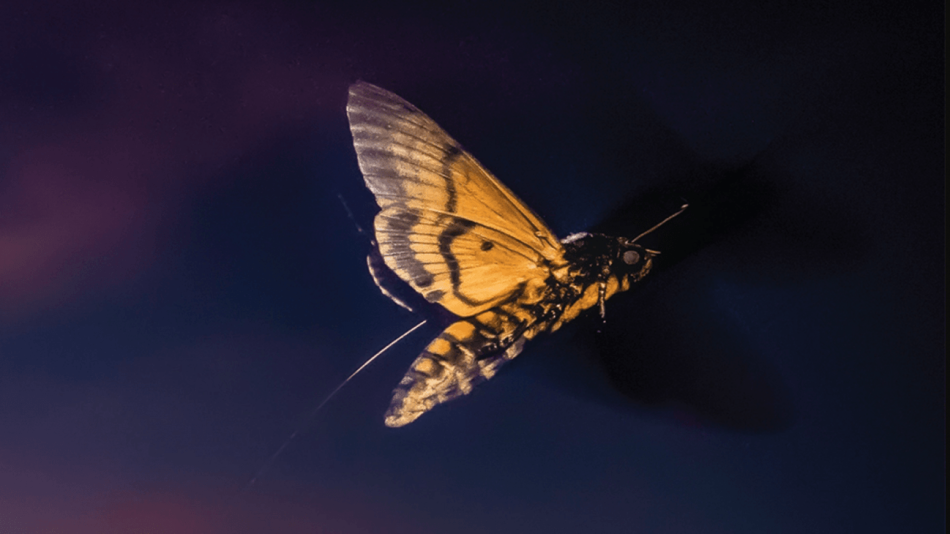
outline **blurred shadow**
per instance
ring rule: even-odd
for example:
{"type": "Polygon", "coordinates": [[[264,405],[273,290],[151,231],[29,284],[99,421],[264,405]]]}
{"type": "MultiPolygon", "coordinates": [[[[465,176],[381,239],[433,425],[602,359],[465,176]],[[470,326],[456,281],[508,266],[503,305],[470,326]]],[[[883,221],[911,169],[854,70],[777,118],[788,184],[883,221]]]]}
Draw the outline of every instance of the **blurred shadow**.
{"type": "Polygon", "coordinates": [[[641,405],[683,405],[703,419],[733,429],[749,431],[778,431],[788,427],[793,420],[793,411],[788,392],[777,372],[763,355],[759,355],[729,328],[697,313],[687,318],[663,307],[662,296],[658,291],[639,301],[628,300],[613,307],[617,318],[590,340],[597,350],[600,365],[614,387],[627,398],[641,405]]]}
{"type": "MultiPolygon", "coordinates": [[[[580,344],[595,349],[594,362],[582,360],[586,351],[558,351],[543,374],[580,395],[610,404],[632,408],[663,405],[684,406],[704,420],[732,429],[759,432],[779,431],[789,426],[794,416],[788,391],[766,355],[757,354],[749,341],[723,318],[710,315],[709,294],[714,283],[735,279],[747,284],[766,284],[825,275],[837,270],[855,268],[867,247],[860,230],[836,220],[836,213],[805,204],[791,192],[777,188],[774,176],[760,163],[737,169],[697,169],[693,171],[713,178],[686,181],[708,184],[689,190],[689,210],[643,240],[644,246],[661,250],[654,273],[629,294],[610,300],[606,324],[595,317],[585,317],[577,334],[580,344]],[[711,268],[696,264],[694,258],[712,264],[711,268]],[[614,392],[604,391],[605,382],[613,387],[614,392]]],[[[678,208],[685,196],[674,187],[654,189],[630,202],[592,230],[612,235],[635,235],[678,208]]]]}

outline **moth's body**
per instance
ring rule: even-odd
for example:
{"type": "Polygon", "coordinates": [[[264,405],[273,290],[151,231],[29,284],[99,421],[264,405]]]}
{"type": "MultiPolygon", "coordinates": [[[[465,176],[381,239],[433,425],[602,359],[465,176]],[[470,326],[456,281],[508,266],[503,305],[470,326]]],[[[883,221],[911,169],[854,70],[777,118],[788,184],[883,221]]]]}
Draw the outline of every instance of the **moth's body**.
{"type": "MultiPolygon", "coordinates": [[[[386,266],[429,302],[437,303],[459,317],[425,348],[397,387],[385,420],[387,426],[404,426],[438,404],[469,393],[476,384],[495,375],[501,365],[519,354],[525,342],[544,332],[553,332],[594,305],[604,314],[604,301],[618,292],[625,291],[650,271],[654,253],[628,239],[597,234],[575,234],[559,242],[544,222],[421,111],[392,93],[362,82],[351,87],[347,110],[361,171],[381,210],[374,222],[377,249],[386,266]]],[[[370,261],[371,272],[379,269],[370,261]]],[[[383,293],[392,296],[381,283],[383,293]]]]}
{"type": "Polygon", "coordinates": [[[598,305],[618,292],[626,290],[650,270],[651,259],[647,259],[637,272],[615,272],[616,261],[621,260],[617,253],[623,246],[622,239],[598,234],[588,234],[579,240],[564,244],[564,256],[558,264],[552,264],[549,276],[540,283],[530,279],[503,302],[476,315],[463,318],[450,325],[432,341],[415,361],[395,391],[392,405],[386,416],[386,425],[394,427],[403,426],[438,404],[469,393],[476,384],[493,377],[501,365],[518,355],[526,342],[541,333],[554,332],[586,310],[598,305]]]}

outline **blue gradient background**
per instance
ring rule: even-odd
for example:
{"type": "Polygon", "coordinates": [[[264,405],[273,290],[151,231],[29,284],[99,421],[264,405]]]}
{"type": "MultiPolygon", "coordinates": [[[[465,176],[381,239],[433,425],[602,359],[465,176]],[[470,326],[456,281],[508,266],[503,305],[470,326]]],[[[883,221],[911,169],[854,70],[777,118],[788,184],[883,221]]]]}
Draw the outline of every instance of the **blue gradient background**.
{"type": "Polygon", "coordinates": [[[538,10],[517,4],[463,3],[445,10],[411,5],[203,2],[199,3],[48,2],[0,4],[0,533],[480,532],[617,533],[943,532],[945,523],[944,40],[943,4],[936,2],[759,3],[641,2],[625,7],[582,4],[538,10]],[[347,85],[359,78],[390,89],[426,111],[529,204],[560,235],[590,229],[633,235],[670,213],[684,197],[695,206],[646,243],[664,251],[663,262],[641,288],[608,301],[606,325],[591,316],[530,344],[509,369],[474,393],[396,431],[381,425],[392,387],[437,328],[416,334],[350,384],[302,433],[249,493],[240,490],[319,401],[368,356],[420,320],[381,296],[363,266],[367,245],[337,198],[344,196],[360,224],[369,225],[375,206],[359,175],[344,112],[347,85]]]}

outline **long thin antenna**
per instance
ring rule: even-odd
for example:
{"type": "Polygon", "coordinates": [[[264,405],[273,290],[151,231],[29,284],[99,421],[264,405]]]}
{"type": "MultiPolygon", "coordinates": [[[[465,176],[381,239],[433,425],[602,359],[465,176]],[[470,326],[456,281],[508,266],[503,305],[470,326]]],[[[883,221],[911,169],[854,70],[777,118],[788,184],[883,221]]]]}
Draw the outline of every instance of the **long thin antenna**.
{"type": "Polygon", "coordinates": [[[688,207],[688,203],[682,205],[680,209],[653,227],[646,231],[641,234],[631,241],[631,243],[635,243],[636,241],[652,232],[680,214],[688,207]]]}
{"type": "Polygon", "coordinates": [[[397,343],[419,328],[426,324],[426,319],[419,323],[395,339],[371,357],[351,374],[341,383],[312,411],[301,425],[294,431],[274,454],[267,460],[256,474],[247,484],[244,489],[245,492],[249,491],[260,477],[267,471],[278,457],[303,429],[330,400],[349,382],[358,374],[380,356],[397,343]]]}

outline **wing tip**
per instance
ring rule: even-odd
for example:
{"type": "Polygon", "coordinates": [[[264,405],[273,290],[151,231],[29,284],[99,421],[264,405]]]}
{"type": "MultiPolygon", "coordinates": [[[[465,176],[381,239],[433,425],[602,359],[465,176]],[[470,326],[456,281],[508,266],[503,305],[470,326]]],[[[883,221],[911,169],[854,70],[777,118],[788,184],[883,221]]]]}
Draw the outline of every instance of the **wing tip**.
{"type": "Polygon", "coordinates": [[[347,108],[348,113],[362,109],[377,107],[396,109],[402,108],[411,112],[418,113],[418,109],[407,101],[395,94],[374,84],[359,80],[349,86],[347,108]]]}
{"type": "Polygon", "coordinates": [[[385,93],[386,91],[378,86],[362,80],[358,80],[349,86],[349,96],[360,96],[367,94],[382,92],[385,93]]]}

